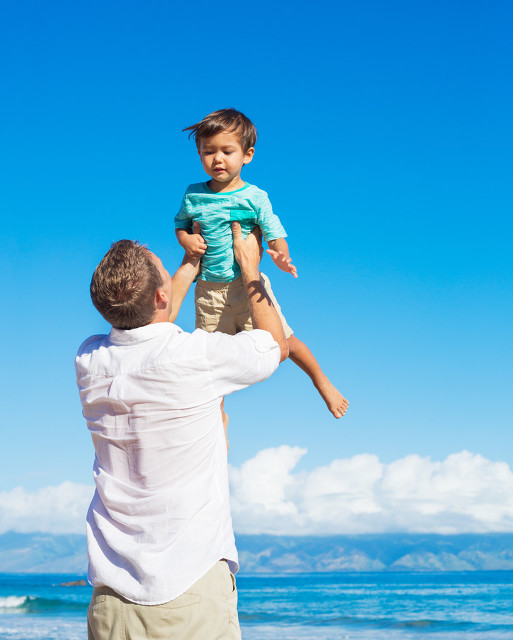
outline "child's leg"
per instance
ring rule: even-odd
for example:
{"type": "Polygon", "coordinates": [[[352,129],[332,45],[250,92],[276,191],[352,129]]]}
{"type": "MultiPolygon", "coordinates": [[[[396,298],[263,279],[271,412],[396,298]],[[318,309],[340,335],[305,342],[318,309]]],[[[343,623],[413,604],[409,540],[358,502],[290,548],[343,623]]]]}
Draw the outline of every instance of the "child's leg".
{"type": "Polygon", "coordinates": [[[329,380],[323,372],[315,358],[307,346],[301,341],[293,335],[288,338],[289,352],[289,358],[306,373],[311,379],[316,388],[335,418],[341,418],[345,413],[348,406],[348,402],[329,380]]]}

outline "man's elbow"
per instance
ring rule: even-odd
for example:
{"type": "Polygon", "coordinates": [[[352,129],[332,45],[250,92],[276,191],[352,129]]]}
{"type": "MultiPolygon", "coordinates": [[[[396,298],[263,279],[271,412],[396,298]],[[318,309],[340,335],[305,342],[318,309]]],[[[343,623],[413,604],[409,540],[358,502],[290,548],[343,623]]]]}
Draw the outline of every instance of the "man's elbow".
{"type": "Polygon", "coordinates": [[[289,355],[289,349],[288,342],[289,341],[285,340],[284,341],[280,341],[280,363],[287,359],[289,355]]]}

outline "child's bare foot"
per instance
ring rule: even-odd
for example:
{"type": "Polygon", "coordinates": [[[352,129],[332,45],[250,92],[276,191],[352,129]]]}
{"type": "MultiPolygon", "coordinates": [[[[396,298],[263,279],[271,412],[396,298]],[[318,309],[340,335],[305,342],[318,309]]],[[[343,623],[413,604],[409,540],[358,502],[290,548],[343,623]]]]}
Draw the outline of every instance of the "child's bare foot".
{"type": "Polygon", "coordinates": [[[348,402],[333,385],[322,371],[317,361],[307,346],[294,335],[291,335],[288,339],[290,359],[302,369],[309,376],[334,417],[338,419],[344,415],[348,407],[348,402]]]}
{"type": "Polygon", "coordinates": [[[339,419],[346,413],[348,406],[348,402],[329,380],[326,376],[323,380],[315,384],[316,387],[321,396],[324,400],[328,408],[335,418],[339,419]]]}

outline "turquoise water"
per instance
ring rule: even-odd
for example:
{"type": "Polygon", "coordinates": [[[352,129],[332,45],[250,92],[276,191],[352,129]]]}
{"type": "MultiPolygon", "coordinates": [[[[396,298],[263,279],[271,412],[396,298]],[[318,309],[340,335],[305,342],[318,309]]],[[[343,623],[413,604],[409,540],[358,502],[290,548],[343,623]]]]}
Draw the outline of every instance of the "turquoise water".
{"type": "MultiPolygon", "coordinates": [[[[513,640],[513,571],[492,572],[442,573],[307,574],[266,577],[242,575],[238,576],[239,612],[244,640],[422,640],[513,640]]],[[[85,618],[91,587],[59,587],[62,582],[76,580],[77,576],[54,575],[0,574],[0,639],[16,640],[86,640],[85,618]]]]}

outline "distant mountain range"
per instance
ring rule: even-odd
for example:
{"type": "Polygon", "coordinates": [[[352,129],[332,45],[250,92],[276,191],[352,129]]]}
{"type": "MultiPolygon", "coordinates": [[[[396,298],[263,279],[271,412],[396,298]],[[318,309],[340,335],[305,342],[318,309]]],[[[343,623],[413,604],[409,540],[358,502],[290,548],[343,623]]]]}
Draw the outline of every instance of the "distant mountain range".
{"type": "MultiPolygon", "coordinates": [[[[431,534],[381,534],[371,535],[317,537],[250,535],[236,535],[242,573],[417,571],[446,571],[513,570],[513,534],[466,534],[446,536],[431,534]]],[[[65,535],[8,532],[0,536],[0,572],[11,573],[61,573],[83,575],[87,569],[87,558],[85,536],[73,534],[65,535]]]]}
{"type": "Polygon", "coordinates": [[[386,571],[467,571],[490,570],[513,570],[513,534],[467,534],[446,536],[431,534],[377,534],[368,535],[317,537],[265,536],[236,536],[241,568],[246,572],[363,572],[386,571]]]}

